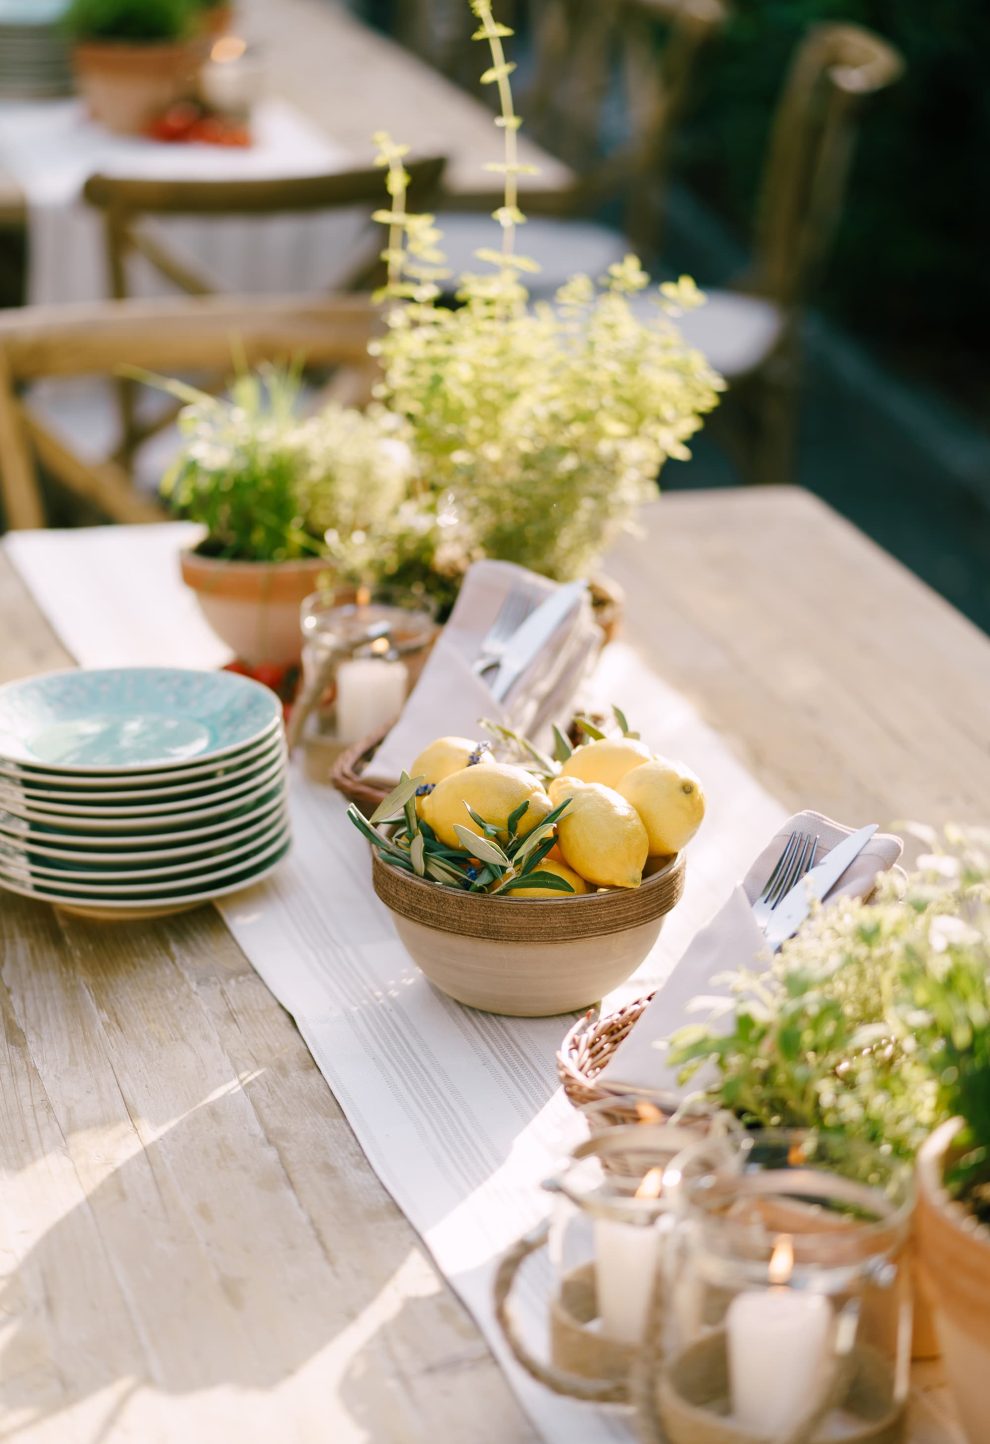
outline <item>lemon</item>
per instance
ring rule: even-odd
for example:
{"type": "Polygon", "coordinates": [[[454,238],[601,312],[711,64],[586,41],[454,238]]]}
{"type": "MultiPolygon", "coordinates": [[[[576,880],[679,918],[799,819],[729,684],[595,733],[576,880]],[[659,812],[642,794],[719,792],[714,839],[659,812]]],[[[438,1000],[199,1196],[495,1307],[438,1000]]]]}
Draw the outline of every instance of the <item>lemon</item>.
{"type": "Polygon", "coordinates": [[[632,738],[623,737],[594,740],[576,749],[563,764],[561,775],[575,777],[586,782],[595,782],[614,788],[630,770],[650,760],[653,754],[643,742],[632,738]]]}
{"type": "Polygon", "coordinates": [[[518,824],[518,835],[527,835],[553,808],[540,782],[523,768],[501,763],[486,766],[468,767],[448,775],[422,800],[422,816],[443,843],[451,847],[461,847],[461,842],[454,830],[455,824],[481,836],[481,830],[469,815],[468,807],[498,830],[499,840],[504,843],[508,840],[507,819],[525,800],[529,805],[518,824]]]}
{"type": "Polygon", "coordinates": [[[645,825],[649,838],[650,856],[667,855],[680,851],[696,833],[705,815],[705,796],[698,776],[683,763],[665,758],[657,758],[630,772],[620,783],[617,790],[635,809],[645,825]]]}
{"type": "MultiPolygon", "coordinates": [[[[590,891],[588,884],[570,867],[549,855],[535,870],[550,873],[563,879],[571,885],[574,894],[584,894],[590,891]]],[[[567,898],[570,894],[537,885],[530,887],[516,887],[511,890],[510,896],[516,898],[567,898]]]]}
{"type": "Polygon", "coordinates": [[[647,832],[635,809],[615,790],[598,783],[586,783],[577,778],[558,776],[550,785],[549,794],[554,806],[569,797],[570,804],[557,823],[558,846],[567,865],[594,886],[638,888],[649,851],[647,832]]]}
{"type": "MultiPolygon", "coordinates": [[[[431,789],[445,777],[473,765],[490,764],[494,761],[488,744],[461,737],[442,737],[429,744],[417,757],[408,772],[409,777],[424,777],[424,787],[431,789]]],[[[416,808],[419,815],[423,816],[424,795],[416,797],[416,808]]]]}

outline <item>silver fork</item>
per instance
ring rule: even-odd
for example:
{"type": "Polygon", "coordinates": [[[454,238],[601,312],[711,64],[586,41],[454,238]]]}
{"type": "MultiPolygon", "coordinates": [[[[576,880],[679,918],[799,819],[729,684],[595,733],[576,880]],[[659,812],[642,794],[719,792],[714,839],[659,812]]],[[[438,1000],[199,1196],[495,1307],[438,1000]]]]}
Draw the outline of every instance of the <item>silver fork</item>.
{"type": "Polygon", "coordinates": [[[524,587],[513,587],[506,595],[492,624],[481,643],[478,656],[472,665],[475,675],[482,677],[488,672],[500,665],[502,656],[511,638],[539,603],[524,587]]]}
{"type": "Polygon", "coordinates": [[[813,866],[819,840],[819,836],[795,831],[789,837],[752,910],[755,921],[761,929],[765,928],[775,907],[813,866]]]}

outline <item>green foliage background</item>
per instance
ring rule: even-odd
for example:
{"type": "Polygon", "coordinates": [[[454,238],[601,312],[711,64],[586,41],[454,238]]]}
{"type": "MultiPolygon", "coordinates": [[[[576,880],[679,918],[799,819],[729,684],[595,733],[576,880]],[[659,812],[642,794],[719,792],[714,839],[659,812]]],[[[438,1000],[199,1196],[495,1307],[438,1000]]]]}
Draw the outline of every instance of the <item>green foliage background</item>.
{"type": "Polygon", "coordinates": [[[679,172],[748,241],[771,116],[791,55],[809,24],[825,21],[855,21],[871,27],[902,49],[908,67],[904,77],[864,109],[850,197],[820,302],[863,335],[907,346],[952,348],[952,353],[926,359],[965,370],[964,352],[982,351],[990,310],[990,184],[990,91],[985,62],[990,50],[990,5],[984,0],[733,0],[732,19],[701,67],[696,105],[684,130],[679,172]]]}

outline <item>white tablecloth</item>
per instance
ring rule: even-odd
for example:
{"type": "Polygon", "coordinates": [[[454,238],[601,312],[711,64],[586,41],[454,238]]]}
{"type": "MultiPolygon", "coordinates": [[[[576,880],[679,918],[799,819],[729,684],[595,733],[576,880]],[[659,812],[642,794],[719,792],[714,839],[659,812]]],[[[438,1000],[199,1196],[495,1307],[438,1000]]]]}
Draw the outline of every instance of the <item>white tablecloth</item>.
{"type": "MultiPolygon", "coordinates": [[[[244,149],[196,144],[170,144],[114,135],[89,119],[79,101],[43,101],[0,104],[0,161],[24,189],[28,216],[28,300],[37,304],[93,301],[109,294],[101,215],[82,202],[81,193],[88,176],[99,172],[139,179],[229,180],[282,178],[367,166],[374,151],[369,137],[368,154],[354,157],[315,128],[292,106],[276,99],[259,103],[254,118],[254,145],[244,149]]],[[[303,294],[328,289],[352,267],[357,245],[370,251],[377,244],[365,209],[338,213],[250,217],[171,218],[154,226],[173,253],[185,257],[226,292],[303,294]]],[[[172,288],[138,256],[133,260],[132,291],[142,295],[167,295],[172,288]]]]}

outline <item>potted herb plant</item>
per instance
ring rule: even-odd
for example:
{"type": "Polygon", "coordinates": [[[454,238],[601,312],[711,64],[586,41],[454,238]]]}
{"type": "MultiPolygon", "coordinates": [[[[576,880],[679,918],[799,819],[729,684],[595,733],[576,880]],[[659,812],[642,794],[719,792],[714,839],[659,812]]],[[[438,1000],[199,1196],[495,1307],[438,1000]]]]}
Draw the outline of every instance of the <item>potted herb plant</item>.
{"type": "Polygon", "coordinates": [[[882,880],[875,903],[847,899],[817,911],[778,955],[768,973],[738,975],[735,1007],[729,1018],[684,1029],[672,1040],[672,1057],[689,1080],[705,1062],[715,1068],[704,1085],[707,1096],[755,1126],[813,1127],[868,1141],[906,1159],[917,1158],[918,1198],[916,1244],[926,1296],[934,1305],[949,1378],[972,1443],[985,1437],[985,1380],[990,1369],[990,988],[990,831],[952,829],[942,843],[926,829],[927,847],[905,886],[893,877],[882,880]]]}
{"type": "Polygon", "coordinates": [[[141,133],[187,89],[196,63],[196,50],[192,43],[195,27],[191,0],[72,0],[65,17],[65,27],[74,41],[73,58],[79,88],[94,118],[115,132],[127,134],[141,133]]]}
{"type": "Polygon", "coordinates": [[[378,542],[402,514],[408,482],[408,454],[387,414],[329,406],[310,418],[301,416],[299,378],[291,372],[271,370],[238,377],[228,399],[218,399],[174,382],[160,383],[187,402],[178,422],[185,441],[162,486],[176,513],[205,526],[204,540],[181,557],[182,574],[215,632],[250,666],[289,666],[300,654],[299,605],[328,572],[333,580],[371,573],[378,542]]]}
{"type": "Polygon", "coordinates": [[[376,217],[388,226],[387,332],[375,346],[384,370],[379,396],[406,421],[420,473],[423,505],[432,509],[449,571],[482,555],[510,560],[562,581],[589,575],[619,531],[630,525],[640,504],[656,494],[656,477],[667,458],[687,458],[687,442],[716,403],[723,384],[699,353],[686,345],[675,325],[675,315],[703,299],[688,278],[658,288],[655,318],[646,323],[633,312],[628,298],[650,284],[638,261],[632,255],[599,281],[576,276],[551,303],[530,304],[524,280],[538,266],[524,255],[525,219],[519,207],[517,137],[521,121],[514,109],[502,40],[513,32],[494,21],[489,0],[471,0],[493,60],[482,80],[498,87],[504,147],[504,200],[495,213],[501,244],[478,253],[478,274],[460,277],[455,308],[440,303],[452,285],[443,268],[442,239],[430,217],[407,212],[404,149],[381,134],[377,163],[386,169],[389,206],[376,217]]]}

